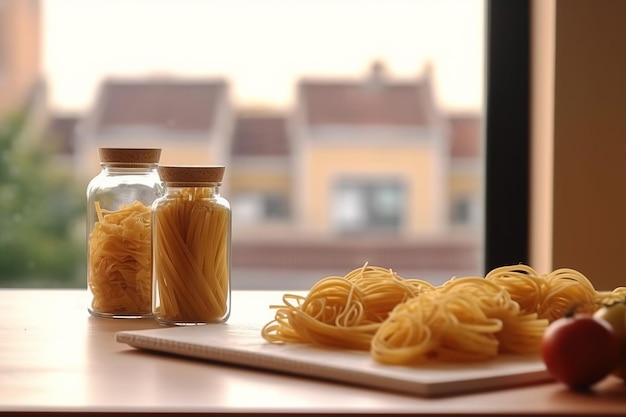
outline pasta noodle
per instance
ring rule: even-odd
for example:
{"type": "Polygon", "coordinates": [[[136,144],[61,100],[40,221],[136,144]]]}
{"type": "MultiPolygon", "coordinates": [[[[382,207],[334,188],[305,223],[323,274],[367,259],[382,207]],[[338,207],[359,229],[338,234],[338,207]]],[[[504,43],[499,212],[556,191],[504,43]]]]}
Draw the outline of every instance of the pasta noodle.
{"type": "Polygon", "coordinates": [[[156,286],[155,315],[159,321],[170,323],[199,323],[220,321],[228,312],[230,288],[229,263],[230,212],[228,208],[220,205],[211,200],[211,189],[207,187],[186,187],[163,203],[154,207],[154,246],[155,280],[156,286]]]}
{"type": "Polygon", "coordinates": [[[96,313],[111,315],[149,315],[151,311],[152,265],[150,216],[151,209],[138,201],[128,205],[121,205],[117,211],[103,210],[97,201],[95,206],[98,219],[90,233],[89,256],[89,285],[93,295],[91,309],[96,313]]]}
{"type": "Polygon", "coordinates": [[[528,265],[513,265],[494,269],[484,277],[469,277],[453,278],[436,287],[420,279],[403,279],[391,271],[366,264],[363,268],[355,269],[343,277],[328,277],[321,280],[304,296],[285,294],[281,305],[271,307],[277,309],[275,318],[262,329],[262,335],[270,343],[306,342],[326,346],[368,350],[377,362],[389,364],[412,364],[434,359],[444,361],[469,361],[488,360],[502,353],[525,355],[538,353],[543,334],[549,323],[571,312],[592,313],[603,303],[625,300],[626,286],[607,292],[598,292],[584,275],[576,270],[563,268],[541,276],[528,265]]]}
{"type": "Polygon", "coordinates": [[[548,320],[539,318],[537,314],[524,312],[506,289],[494,282],[478,277],[452,278],[432,291],[420,295],[397,306],[372,340],[371,354],[379,362],[393,364],[418,363],[430,359],[436,359],[444,361],[473,361],[490,359],[502,352],[521,354],[536,353],[543,333],[548,324],[548,320]],[[399,343],[394,333],[408,334],[418,328],[420,337],[406,338],[399,343]]]}
{"type": "Polygon", "coordinates": [[[355,269],[343,277],[335,276],[326,277],[313,286],[306,297],[289,294],[284,295],[282,305],[271,306],[277,310],[274,320],[262,328],[262,337],[273,343],[296,342],[307,342],[319,345],[365,350],[369,349],[372,336],[396,305],[422,292],[434,288],[430,283],[416,279],[406,280],[390,270],[365,264],[362,268],[355,269]]]}
{"type": "Polygon", "coordinates": [[[533,269],[524,265],[517,265],[498,268],[487,274],[485,278],[504,287],[525,312],[537,312],[539,317],[547,319],[551,322],[575,308],[578,313],[591,313],[597,309],[599,293],[595,289],[590,281],[580,272],[572,269],[562,268],[541,276],[533,269]]]}
{"type": "Polygon", "coordinates": [[[596,300],[601,304],[605,305],[609,305],[618,302],[622,302],[626,301],[626,287],[618,287],[610,291],[604,291],[598,292],[596,300]]]}

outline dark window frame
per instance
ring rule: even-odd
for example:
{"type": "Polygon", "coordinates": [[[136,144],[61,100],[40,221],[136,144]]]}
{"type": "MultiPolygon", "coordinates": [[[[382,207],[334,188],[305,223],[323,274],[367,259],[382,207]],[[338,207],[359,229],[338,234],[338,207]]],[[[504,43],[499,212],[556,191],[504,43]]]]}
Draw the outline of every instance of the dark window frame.
{"type": "Polygon", "coordinates": [[[485,272],[500,266],[529,262],[529,214],[530,118],[530,62],[531,7],[530,0],[486,0],[486,76],[484,137],[485,143],[485,207],[484,264],[485,272]]]}

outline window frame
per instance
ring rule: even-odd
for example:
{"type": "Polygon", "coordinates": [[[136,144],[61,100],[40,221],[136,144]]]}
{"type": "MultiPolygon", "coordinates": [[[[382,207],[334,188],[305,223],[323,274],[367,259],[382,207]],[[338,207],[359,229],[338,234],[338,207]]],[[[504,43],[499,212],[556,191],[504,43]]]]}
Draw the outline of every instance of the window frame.
{"type": "Polygon", "coordinates": [[[529,262],[530,164],[530,70],[531,0],[486,0],[486,51],[484,127],[485,167],[484,264],[485,272],[500,266],[529,262]]]}

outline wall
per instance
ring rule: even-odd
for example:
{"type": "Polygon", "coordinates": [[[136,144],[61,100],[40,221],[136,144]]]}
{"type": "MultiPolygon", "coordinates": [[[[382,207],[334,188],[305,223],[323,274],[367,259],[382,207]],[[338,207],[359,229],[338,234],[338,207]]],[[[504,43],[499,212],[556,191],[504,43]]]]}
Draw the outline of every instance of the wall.
{"type": "MultiPolygon", "coordinates": [[[[622,267],[622,259],[626,250],[626,164],[623,159],[626,154],[626,54],[626,28],[623,24],[623,18],[626,14],[626,2],[619,0],[560,0],[544,2],[535,0],[536,14],[547,19],[544,29],[547,43],[553,41],[552,51],[546,55],[536,50],[533,86],[534,102],[538,107],[534,109],[534,147],[550,149],[544,141],[552,142],[553,157],[543,161],[539,158],[533,159],[534,185],[547,181],[552,183],[552,204],[545,204],[546,193],[539,186],[533,195],[533,245],[544,246],[551,263],[545,262],[544,268],[571,267],[583,272],[598,289],[611,289],[619,285],[626,285],[626,277],[622,267]],[[540,114],[542,100],[547,114],[540,114]],[[540,228],[551,228],[550,233],[540,228]]],[[[541,253],[531,251],[539,261],[541,253]]]]}
{"type": "Polygon", "coordinates": [[[307,174],[307,195],[310,201],[303,207],[304,220],[301,224],[311,233],[320,232],[324,234],[332,233],[331,206],[333,184],[341,177],[357,175],[363,178],[399,180],[407,186],[407,213],[406,224],[402,230],[406,236],[443,233],[444,221],[448,219],[442,212],[442,200],[446,196],[446,178],[437,178],[437,164],[441,163],[441,157],[434,151],[432,146],[416,146],[412,148],[370,148],[363,146],[356,149],[352,146],[342,147],[337,145],[326,147],[319,145],[311,148],[307,164],[309,170],[307,174]]]}
{"type": "Polygon", "coordinates": [[[543,273],[552,270],[552,243],[553,238],[552,221],[553,193],[553,179],[554,84],[555,18],[555,0],[534,0],[532,4],[531,47],[532,51],[531,62],[531,89],[531,131],[532,143],[530,157],[531,161],[530,176],[531,197],[530,246],[529,251],[530,263],[534,268],[543,273]]]}

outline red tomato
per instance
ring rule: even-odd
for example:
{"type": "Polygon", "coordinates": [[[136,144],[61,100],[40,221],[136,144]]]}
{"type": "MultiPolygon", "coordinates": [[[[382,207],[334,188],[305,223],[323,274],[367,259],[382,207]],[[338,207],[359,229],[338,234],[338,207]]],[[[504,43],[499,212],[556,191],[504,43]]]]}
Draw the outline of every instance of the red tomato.
{"type": "Polygon", "coordinates": [[[601,318],[595,318],[589,315],[576,315],[559,318],[550,324],[544,333],[541,346],[541,354],[548,371],[558,380],[577,390],[586,390],[615,370],[619,362],[619,346],[617,338],[610,324],[601,318]]]}

